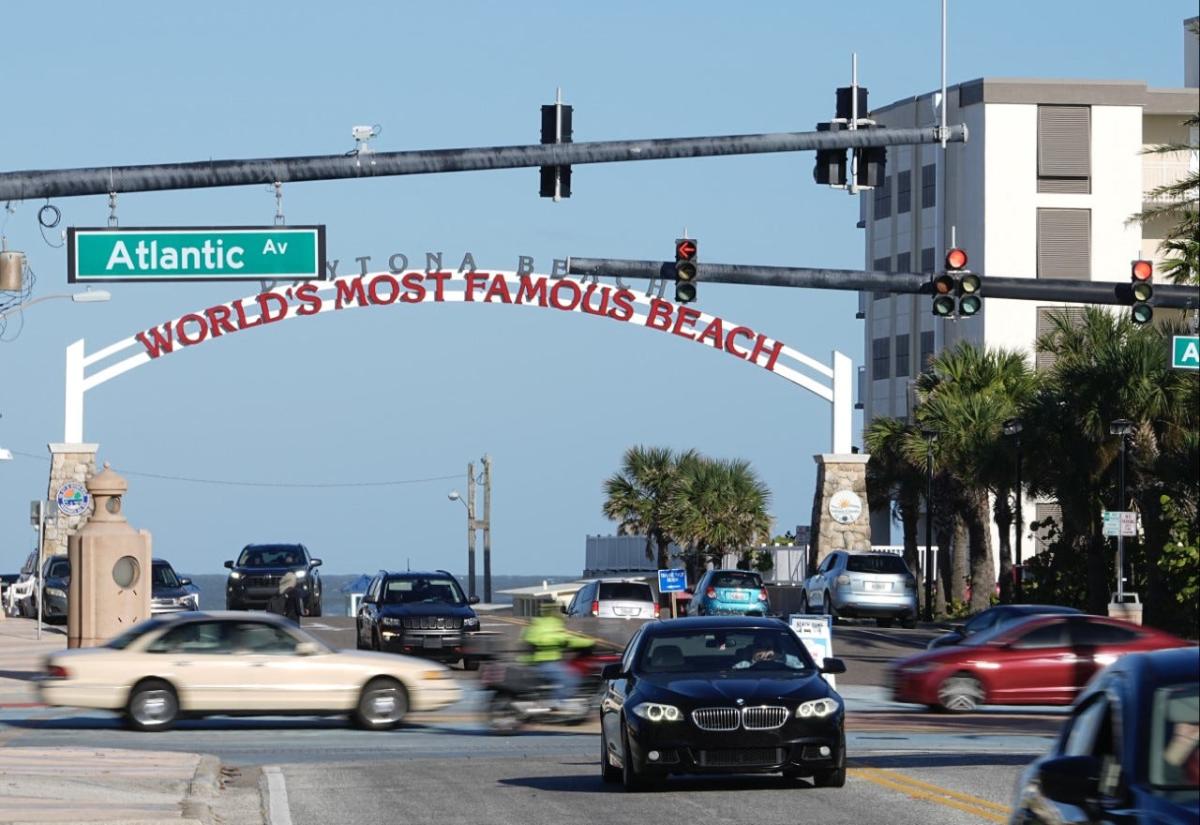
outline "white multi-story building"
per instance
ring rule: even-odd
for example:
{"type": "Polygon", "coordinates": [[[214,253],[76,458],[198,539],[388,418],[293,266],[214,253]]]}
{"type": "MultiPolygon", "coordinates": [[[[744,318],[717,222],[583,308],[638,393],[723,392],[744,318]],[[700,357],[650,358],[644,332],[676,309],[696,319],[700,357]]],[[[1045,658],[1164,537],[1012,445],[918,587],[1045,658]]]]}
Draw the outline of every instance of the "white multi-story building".
{"type": "MultiPolygon", "coordinates": [[[[970,135],[967,143],[889,148],[885,184],[862,196],[860,227],[865,229],[865,269],[882,271],[930,273],[942,269],[945,251],[954,244],[969,253],[969,269],[984,279],[984,305],[979,315],[955,321],[933,317],[929,296],[860,293],[858,317],[865,320],[865,364],[860,369],[859,402],[864,411],[864,427],[878,416],[908,417],[912,407],[912,383],[931,355],[964,339],[984,346],[1023,349],[1036,364],[1035,340],[1047,327],[1047,313],[1065,304],[987,298],[986,276],[1069,279],[1128,282],[1131,260],[1155,257],[1166,225],[1130,223],[1129,217],[1142,209],[1150,189],[1179,179],[1197,162],[1195,153],[1144,155],[1146,145],[1187,142],[1189,135],[1182,122],[1200,109],[1197,75],[1197,39],[1190,31],[1185,20],[1185,88],[1154,89],[1135,81],[1080,81],[980,78],[947,89],[947,123],[966,123],[970,135]]],[[[879,124],[890,128],[927,127],[939,122],[933,92],[895,102],[870,113],[879,124]]],[[[891,531],[889,512],[873,513],[873,542],[886,545],[891,531]]],[[[1025,504],[1025,522],[1049,515],[1048,505],[1025,504]]],[[[1027,553],[1036,546],[1028,532],[1021,541],[1027,553]]]]}

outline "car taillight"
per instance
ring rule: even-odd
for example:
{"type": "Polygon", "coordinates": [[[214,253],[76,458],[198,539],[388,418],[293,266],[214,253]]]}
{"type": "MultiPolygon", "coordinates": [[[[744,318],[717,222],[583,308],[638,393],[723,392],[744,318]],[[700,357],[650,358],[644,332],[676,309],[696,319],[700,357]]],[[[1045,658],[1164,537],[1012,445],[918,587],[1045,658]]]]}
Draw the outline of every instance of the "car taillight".
{"type": "Polygon", "coordinates": [[[661,606],[655,602],[654,607],[654,618],[658,619],[661,615],[661,606]]]}
{"type": "Polygon", "coordinates": [[[915,590],[916,586],[915,578],[910,577],[905,580],[905,588],[909,590],[915,590]]]}
{"type": "Polygon", "coordinates": [[[714,600],[717,596],[717,592],[715,588],[710,586],[706,590],[706,597],[714,600]]]}
{"type": "Polygon", "coordinates": [[[599,601],[593,601],[591,607],[591,613],[593,617],[598,617],[599,613],[599,601]]]}
{"type": "Polygon", "coordinates": [[[768,593],[765,587],[759,589],[758,600],[764,602],[768,601],[768,593]]]}
{"type": "Polygon", "coordinates": [[[835,583],[842,586],[851,585],[851,578],[847,575],[843,574],[838,576],[835,583]]]}
{"type": "Polygon", "coordinates": [[[66,668],[55,665],[47,668],[46,677],[50,679],[65,679],[69,678],[69,673],[66,668]]]}

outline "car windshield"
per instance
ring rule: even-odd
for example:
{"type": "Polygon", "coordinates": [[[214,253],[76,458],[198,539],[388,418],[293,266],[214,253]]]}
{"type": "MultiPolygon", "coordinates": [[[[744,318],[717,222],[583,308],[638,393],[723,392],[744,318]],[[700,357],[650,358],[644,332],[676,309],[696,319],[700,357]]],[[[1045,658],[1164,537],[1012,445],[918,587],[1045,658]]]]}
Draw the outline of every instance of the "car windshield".
{"type": "Polygon", "coordinates": [[[1200,788],[1200,685],[1193,683],[1164,686],[1155,690],[1151,712],[1151,743],[1148,751],[1150,783],[1155,790],[1164,792],[1183,791],[1193,792],[1200,788]]]}
{"type": "Polygon", "coordinates": [[[294,546],[257,546],[244,548],[236,563],[236,567],[247,568],[295,567],[308,564],[303,550],[294,546]]]}
{"type": "Polygon", "coordinates": [[[48,578],[67,578],[70,574],[70,567],[68,559],[61,559],[52,561],[46,574],[48,578]]]}
{"type": "Polygon", "coordinates": [[[618,600],[648,602],[653,601],[652,593],[649,584],[633,582],[600,582],[598,599],[605,600],[618,600]]]}
{"type": "Polygon", "coordinates": [[[646,674],[681,673],[699,673],[715,675],[733,675],[743,671],[752,678],[778,673],[786,674],[816,669],[813,660],[795,634],[784,628],[738,628],[727,630],[691,630],[655,634],[644,643],[639,654],[638,672],[646,674]]]}
{"type": "Polygon", "coordinates": [[[711,586],[718,588],[742,588],[757,589],[761,587],[761,580],[757,575],[750,573],[733,571],[717,573],[712,577],[711,586]]]}
{"type": "Polygon", "coordinates": [[[908,569],[901,556],[891,555],[852,555],[847,557],[846,570],[850,572],[884,574],[908,574],[908,569]]]}
{"type": "Polygon", "coordinates": [[[148,633],[155,632],[167,623],[161,619],[150,619],[137,624],[108,641],[104,646],[112,649],[123,650],[135,641],[148,633]]]}
{"type": "Polygon", "coordinates": [[[454,579],[444,577],[389,578],[385,583],[381,600],[386,604],[442,603],[456,605],[466,603],[461,590],[454,579]]]}
{"type": "Polygon", "coordinates": [[[165,563],[156,563],[152,565],[152,587],[169,588],[177,588],[181,586],[179,579],[171,566],[165,563]]]}

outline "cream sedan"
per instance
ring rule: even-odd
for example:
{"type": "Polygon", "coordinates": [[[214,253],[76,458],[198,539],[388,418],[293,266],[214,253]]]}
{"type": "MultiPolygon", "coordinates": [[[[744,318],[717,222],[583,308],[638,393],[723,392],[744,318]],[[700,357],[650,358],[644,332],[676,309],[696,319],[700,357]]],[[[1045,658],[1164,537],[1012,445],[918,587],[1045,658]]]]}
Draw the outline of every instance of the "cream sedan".
{"type": "Polygon", "coordinates": [[[351,715],[361,727],[378,730],[395,727],[409,711],[433,711],[457,701],[462,694],[446,667],[420,659],[396,655],[334,649],[282,618],[266,613],[226,612],[167,614],[140,622],[102,647],[68,650],[51,655],[38,689],[45,704],[104,709],[122,712],[132,728],[149,731],[167,729],[181,716],[228,715],[351,715]]]}

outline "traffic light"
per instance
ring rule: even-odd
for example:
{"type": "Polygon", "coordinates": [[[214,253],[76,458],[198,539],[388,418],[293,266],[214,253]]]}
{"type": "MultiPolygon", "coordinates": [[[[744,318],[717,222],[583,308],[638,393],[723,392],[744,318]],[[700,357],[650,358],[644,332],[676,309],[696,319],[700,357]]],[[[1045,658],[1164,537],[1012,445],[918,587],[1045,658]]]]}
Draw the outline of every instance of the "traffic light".
{"type": "MultiPolygon", "coordinates": [[[[837,187],[845,187],[847,182],[847,162],[846,149],[831,149],[827,150],[817,150],[813,174],[815,183],[837,187]]],[[[841,124],[826,122],[817,124],[817,132],[830,131],[837,131],[843,128],[841,124]]]]}
{"type": "Polygon", "coordinates": [[[684,304],[696,301],[696,285],[697,269],[696,265],[697,249],[697,243],[695,239],[689,238],[677,238],[675,242],[675,302],[684,304]]]}
{"type": "Polygon", "coordinates": [[[945,271],[933,280],[933,299],[932,310],[934,315],[940,317],[969,317],[978,313],[982,307],[982,280],[978,275],[967,270],[968,257],[965,251],[959,248],[953,248],[948,251],[945,261],[945,271]]]}
{"type": "MultiPolygon", "coordinates": [[[[561,91],[559,91],[555,104],[541,106],[541,145],[572,143],[572,117],[573,107],[562,104],[561,91]]],[[[571,194],[571,165],[540,167],[540,184],[539,195],[557,201],[563,198],[569,198],[571,194]]]]}
{"type": "Polygon", "coordinates": [[[1153,261],[1139,259],[1131,262],[1130,287],[1130,294],[1132,299],[1131,316],[1134,323],[1138,325],[1148,324],[1153,318],[1153,309],[1150,303],[1153,293],[1152,279],[1153,275],[1153,261]]]}
{"type": "Polygon", "coordinates": [[[856,184],[862,188],[871,188],[883,186],[886,171],[886,161],[887,151],[886,147],[863,147],[854,150],[856,184]]]}

